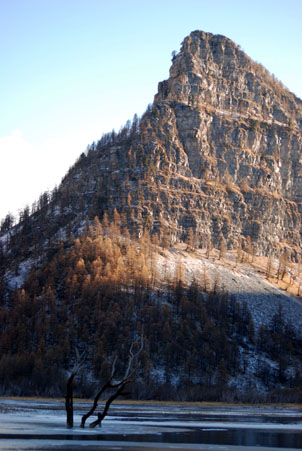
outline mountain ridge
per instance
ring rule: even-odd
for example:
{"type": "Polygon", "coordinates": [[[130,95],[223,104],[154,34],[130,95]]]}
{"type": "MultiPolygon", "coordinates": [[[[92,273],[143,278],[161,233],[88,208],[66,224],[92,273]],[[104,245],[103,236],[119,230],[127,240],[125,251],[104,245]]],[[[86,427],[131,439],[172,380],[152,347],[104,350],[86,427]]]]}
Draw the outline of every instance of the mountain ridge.
{"type": "MultiPolygon", "coordinates": [[[[13,381],[17,381],[26,365],[24,355],[30,353],[30,374],[42,376],[52,382],[71,367],[76,347],[89,347],[88,380],[106,377],[117,345],[122,353],[134,337],[145,331],[145,350],[142,364],[148,381],[141,380],[141,396],[163,396],[166,386],[175,397],[179,387],[187,397],[186,380],[199,397],[205,396],[208,387],[214,387],[214,398],[223,397],[221,389],[235,398],[234,388],[247,390],[249,399],[253,397],[249,387],[254,387],[261,393],[271,391],[277,382],[281,391],[290,388],[294,397],[301,380],[301,365],[299,325],[292,325],[293,318],[299,322],[302,306],[293,295],[300,294],[301,274],[299,263],[301,259],[302,102],[252,60],[235,44],[224,36],[195,31],[185,38],[179,53],[173,56],[169,79],[159,83],[158,92],[141,119],[136,116],[119,131],[104,135],[98,142],[91,144],[70,169],[53,193],[44,193],[33,207],[24,209],[16,226],[9,217],[2,221],[0,243],[1,348],[4,356],[0,361],[0,386],[16,390],[4,370],[9,367],[13,381]],[[265,264],[253,267],[246,279],[236,273],[236,267],[266,255],[265,264]],[[190,263],[190,253],[194,255],[196,270],[181,267],[190,263]],[[281,287],[278,292],[264,278],[281,287]],[[251,293],[244,292],[244,283],[252,288],[251,293]],[[155,388],[159,381],[162,388],[157,392],[155,388]],[[181,355],[174,363],[172,355],[181,355]],[[170,264],[172,274],[166,269],[170,264]]],[[[31,391],[30,385],[22,379],[23,389],[31,391]]]]}
{"type": "MultiPolygon", "coordinates": [[[[72,178],[64,177],[59,194],[65,198],[72,188],[75,194],[81,190],[86,193],[86,208],[82,209],[92,220],[95,214],[101,218],[105,211],[112,217],[114,208],[127,215],[127,223],[141,235],[147,221],[150,234],[159,233],[163,224],[169,228],[172,243],[185,238],[192,227],[203,247],[209,237],[216,246],[222,235],[229,247],[234,247],[240,239],[244,242],[250,236],[258,253],[278,255],[287,246],[296,259],[298,255],[296,246],[301,244],[300,223],[302,170],[299,156],[302,150],[302,102],[287,91],[263,69],[255,63],[229,39],[221,35],[195,31],[185,38],[180,51],[173,59],[169,79],[161,83],[153,101],[139,122],[137,116],[132,126],[129,122],[119,134],[110,134],[91,146],[69,173],[72,178]],[[92,165],[89,169],[88,182],[81,177],[82,166],[88,168],[90,160],[92,165]],[[135,218],[129,218],[127,207],[133,208],[135,218]],[[178,197],[178,208],[173,206],[174,196],[178,197]],[[220,205],[221,212],[212,208],[214,203],[220,205]],[[136,194],[144,192],[145,198],[140,200],[136,194]],[[187,205],[191,205],[192,214],[188,214],[187,205]],[[167,202],[172,204],[172,211],[167,206],[167,202]],[[160,207],[161,196],[164,212],[160,207]],[[121,196],[115,196],[118,188],[121,196]]],[[[71,195],[69,201],[71,210],[73,201],[71,195]]]]}

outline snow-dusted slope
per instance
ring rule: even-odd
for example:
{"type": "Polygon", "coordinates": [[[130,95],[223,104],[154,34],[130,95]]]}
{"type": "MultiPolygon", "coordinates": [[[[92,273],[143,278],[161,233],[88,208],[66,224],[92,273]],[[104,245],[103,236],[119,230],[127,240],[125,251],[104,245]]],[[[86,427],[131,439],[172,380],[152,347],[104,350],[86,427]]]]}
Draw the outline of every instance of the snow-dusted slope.
{"type": "MultiPolygon", "coordinates": [[[[236,255],[230,251],[224,260],[218,260],[218,252],[213,251],[208,259],[205,250],[187,251],[187,245],[181,245],[170,250],[166,250],[157,257],[158,272],[164,282],[165,278],[174,278],[177,271],[177,266],[182,271],[187,284],[190,284],[194,279],[202,288],[206,283],[208,291],[214,288],[220,291],[225,291],[235,296],[237,300],[242,301],[247,303],[252,315],[256,327],[262,323],[267,324],[278,310],[280,306],[282,307],[284,320],[291,323],[298,333],[302,334],[302,302],[300,298],[289,294],[283,289],[276,285],[276,279],[269,279],[273,282],[268,281],[263,273],[264,269],[260,264],[256,265],[247,262],[236,264],[236,255]]],[[[266,263],[266,259],[261,258],[262,263],[266,263]]],[[[277,266],[277,262],[275,262],[275,270],[277,266]]]]}

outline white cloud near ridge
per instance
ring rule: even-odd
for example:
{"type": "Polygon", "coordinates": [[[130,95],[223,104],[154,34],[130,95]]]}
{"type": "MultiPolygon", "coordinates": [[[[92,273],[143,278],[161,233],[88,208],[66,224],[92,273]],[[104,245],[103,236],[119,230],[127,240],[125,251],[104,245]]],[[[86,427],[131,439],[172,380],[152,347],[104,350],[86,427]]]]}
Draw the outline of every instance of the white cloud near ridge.
{"type": "Polygon", "coordinates": [[[21,130],[14,130],[10,135],[6,136],[0,137],[0,221],[9,212],[18,217],[18,211],[22,210],[26,205],[30,205],[37,200],[42,192],[53,189],[55,185],[59,184],[62,178],[70,167],[81,153],[86,149],[87,145],[93,141],[93,137],[100,137],[96,125],[69,131],[63,135],[49,137],[37,145],[32,144],[24,135],[21,130]]]}

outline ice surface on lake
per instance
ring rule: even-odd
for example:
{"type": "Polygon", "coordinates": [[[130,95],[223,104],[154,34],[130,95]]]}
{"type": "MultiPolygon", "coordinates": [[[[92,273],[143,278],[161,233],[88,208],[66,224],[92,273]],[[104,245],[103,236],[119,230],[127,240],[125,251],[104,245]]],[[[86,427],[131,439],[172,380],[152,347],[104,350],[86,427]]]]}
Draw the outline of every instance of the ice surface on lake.
{"type": "Polygon", "coordinates": [[[79,427],[82,415],[88,411],[91,403],[75,403],[74,429],[66,429],[66,418],[63,401],[34,401],[0,400],[0,450],[65,450],[120,450],[145,451],[149,449],[191,450],[195,449],[223,451],[227,450],[248,451],[257,449],[266,450],[296,450],[302,448],[302,410],[298,408],[234,406],[208,406],[176,404],[113,404],[110,414],[103,422],[102,428],[88,429],[79,427]]]}

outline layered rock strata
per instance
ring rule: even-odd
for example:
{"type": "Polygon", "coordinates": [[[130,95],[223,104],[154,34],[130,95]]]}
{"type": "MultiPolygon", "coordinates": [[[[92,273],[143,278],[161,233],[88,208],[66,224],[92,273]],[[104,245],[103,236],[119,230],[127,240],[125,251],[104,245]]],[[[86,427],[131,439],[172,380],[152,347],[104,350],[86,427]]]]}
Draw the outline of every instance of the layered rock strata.
{"type": "Polygon", "coordinates": [[[217,247],[222,238],[230,248],[251,240],[256,253],[279,253],[287,247],[296,256],[300,251],[301,240],[302,152],[302,102],[285,88],[260,65],[254,62],[235,44],[228,38],[195,30],[184,41],[180,51],[173,59],[169,79],[160,83],[154,101],[142,118],[136,132],[114,142],[100,142],[72,168],[59,189],[59,199],[65,199],[65,213],[78,211],[82,217],[96,214],[101,217],[106,210],[111,218],[115,207],[130,228],[140,234],[146,228],[151,233],[167,234],[170,243],[186,237],[192,227],[197,246],[205,246],[209,241],[217,247]]]}

